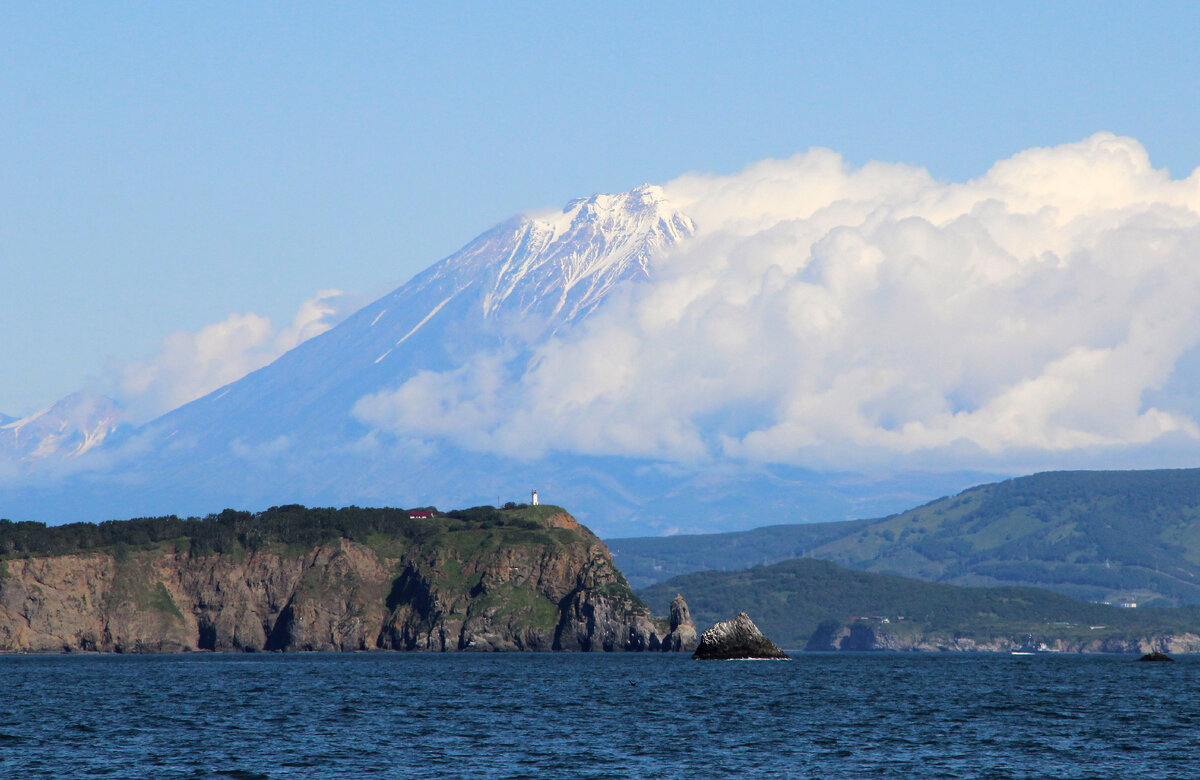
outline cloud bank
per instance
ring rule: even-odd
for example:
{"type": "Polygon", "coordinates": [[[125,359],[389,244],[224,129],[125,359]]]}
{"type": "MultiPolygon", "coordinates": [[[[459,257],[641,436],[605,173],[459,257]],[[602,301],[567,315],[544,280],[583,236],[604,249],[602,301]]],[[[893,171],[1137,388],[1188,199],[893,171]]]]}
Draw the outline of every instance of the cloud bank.
{"type": "Polygon", "coordinates": [[[144,361],[111,364],[108,368],[109,393],[123,404],[133,421],[144,422],[207,394],[264,366],[301,343],[330,329],[352,312],[357,305],[339,290],[323,290],[300,305],[288,327],[276,328],[269,318],[252,313],[231,314],[225,319],[194,332],[180,331],[165,337],[156,354],[144,361]]]}
{"type": "Polygon", "coordinates": [[[697,223],[698,235],[656,262],[653,282],[617,290],[584,325],[539,347],[532,361],[518,366],[485,354],[454,372],[417,375],[394,391],[360,401],[358,416],[378,427],[409,436],[448,437],[471,449],[528,457],[551,451],[643,456],[681,462],[726,458],[842,468],[874,463],[896,467],[1062,465],[1079,456],[1160,448],[1200,455],[1195,381],[1200,371],[1200,172],[1178,181],[1153,166],[1138,141],[1102,133],[1075,144],[1028,150],[996,163],[985,176],[963,183],[938,182],[918,167],[878,163],[852,169],[834,152],[819,149],[785,160],[766,160],[732,176],[686,175],[664,186],[672,203],[697,223]]]}

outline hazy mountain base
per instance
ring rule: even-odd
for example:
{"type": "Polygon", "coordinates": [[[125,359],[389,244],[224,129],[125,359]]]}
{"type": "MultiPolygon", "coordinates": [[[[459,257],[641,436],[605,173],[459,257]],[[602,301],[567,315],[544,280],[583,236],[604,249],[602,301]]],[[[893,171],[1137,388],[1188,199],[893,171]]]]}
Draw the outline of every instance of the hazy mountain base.
{"type": "Polygon", "coordinates": [[[902,650],[1006,651],[1032,637],[1054,649],[1076,652],[1200,652],[1200,608],[1126,609],[1078,601],[1043,589],[1020,587],[961,587],[846,569],[825,561],[800,559],[733,572],[709,571],[683,575],[638,591],[653,609],[662,609],[676,592],[684,594],[697,624],[706,626],[742,609],[751,615],[764,633],[786,648],[864,650],[879,649],[902,650]]]}
{"type": "Polygon", "coordinates": [[[613,565],[604,544],[559,507],[546,506],[500,511],[489,508],[426,520],[410,519],[400,510],[311,510],[289,505],[257,517],[235,512],[197,522],[166,518],[86,528],[47,529],[9,524],[4,541],[10,557],[0,562],[0,650],[27,652],[99,651],[138,652],[281,650],[657,650],[668,636],[665,621],[655,621],[613,565]],[[86,539],[92,533],[119,540],[103,549],[85,549],[65,554],[32,554],[29,547],[67,545],[86,539]],[[194,536],[166,541],[152,536],[182,526],[193,530],[194,536]],[[308,535],[328,536],[313,545],[298,541],[308,535]],[[148,541],[131,547],[140,535],[148,541]]]}
{"type": "MultiPolygon", "coordinates": [[[[96,470],[68,475],[28,476],[21,484],[0,482],[0,517],[51,523],[176,514],[203,515],[232,505],[260,509],[292,502],[313,506],[371,505],[375,506],[470,505],[528,500],[527,490],[536,489],[556,504],[583,507],[578,518],[601,536],[747,528],[769,519],[797,523],[836,520],[900,511],[935,496],[976,483],[979,475],[968,473],[942,475],[900,474],[869,478],[853,474],[821,474],[796,467],[746,465],[691,469],[644,459],[560,454],[528,460],[471,452],[442,443],[398,440],[359,429],[353,446],[332,437],[296,438],[253,446],[247,440],[212,454],[180,438],[148,470],[133,460],[117,479],[103,462],[111,452],[88,453],[74,465],[98,464],[96,470]]],[[[136,435],[123,443],[131,451],[140,452],[146,444],[136,435]]],[[[682,573],[711,565],[669,572],[682,573]]]]}
{"type": "Polygon", "coordinates": [[[1200,469],[1142,471],[1050,472],[972,488],[960,494],[878,520],[798,526],[771,526],[740,533],[660,538],[611,539],[613,555],[632,582],[639,585],[688,571],[743,568],[802,555],[827,560],[852,568],[941,582],[969,585],[1033,585],[1087,601],[1131,598],[1141,604],[1200,604],[1200,469]]]}

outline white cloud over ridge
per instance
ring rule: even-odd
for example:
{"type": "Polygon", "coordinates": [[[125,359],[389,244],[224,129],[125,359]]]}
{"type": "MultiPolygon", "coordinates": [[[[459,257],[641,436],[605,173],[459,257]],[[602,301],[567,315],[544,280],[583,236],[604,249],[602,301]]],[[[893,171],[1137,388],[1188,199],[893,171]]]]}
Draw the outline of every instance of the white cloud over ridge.
{"type": "Polygon", "coordinates": [[[116,387],[110,391],[127,409],[132,420],[141,423],[205,395],[266,365],[301,343],[330,329],[352,312],[355,306],[341,290],[322,290],[300,305],[288,327],[276,328],[267,317],[252,313],[235,313],[196,332],[178,331],[164,338],[157,353],[147,360],[109,365],[109,382],[116,387]]]}
{"type": "Polygon", "coordinates": [[[408,436],[446,436],[472,449],[533,456],[550,450],[696,461],[722,457],[838,468],[864,465],[986,467],[1018,462],[1056,466],[1082,454],[1120,452],[1164,443],[1200,455],[1199,405],[1180,383],[1200,362],[1200,172],[1178,181],[1153,167],[1138,141],[1102,133],[1078,143],[1023,151],[966,184],[939,182],[917,167],[874,163],[853,170],[828,149],[758,163],[733,176],[687,175],[665,185],[668,199],[697,223],[698,234],[656,262],[653,282],[617,290],[584,325],[541,346],[530,364],[517,367],[487,355],[454,372],[418,375],[394,391],[360,401],[360,418],[408,436]]]}

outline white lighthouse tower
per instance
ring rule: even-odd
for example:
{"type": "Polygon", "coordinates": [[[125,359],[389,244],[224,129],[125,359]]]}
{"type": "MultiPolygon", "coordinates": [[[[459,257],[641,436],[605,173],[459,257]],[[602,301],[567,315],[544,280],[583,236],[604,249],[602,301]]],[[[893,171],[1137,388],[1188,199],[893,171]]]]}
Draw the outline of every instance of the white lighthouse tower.
{"type": "Polygon", "coordinates": [[[533,489],[532,494],[531,503],[534,507],[539,505],[538,491],[533,489]]]}

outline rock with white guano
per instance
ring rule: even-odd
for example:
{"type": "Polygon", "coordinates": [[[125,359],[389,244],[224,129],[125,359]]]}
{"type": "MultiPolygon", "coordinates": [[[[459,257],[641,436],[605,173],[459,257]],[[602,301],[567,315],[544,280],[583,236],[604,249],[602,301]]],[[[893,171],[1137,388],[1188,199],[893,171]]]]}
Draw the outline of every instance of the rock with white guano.
{"type": "Polygon", "coordinates": [[[745,612],[741,612],[734,619],[719,622],[702,634],[693,658],[722,660],[735,659],[786,659],[790,657],[764,635],[745,612]]]}

